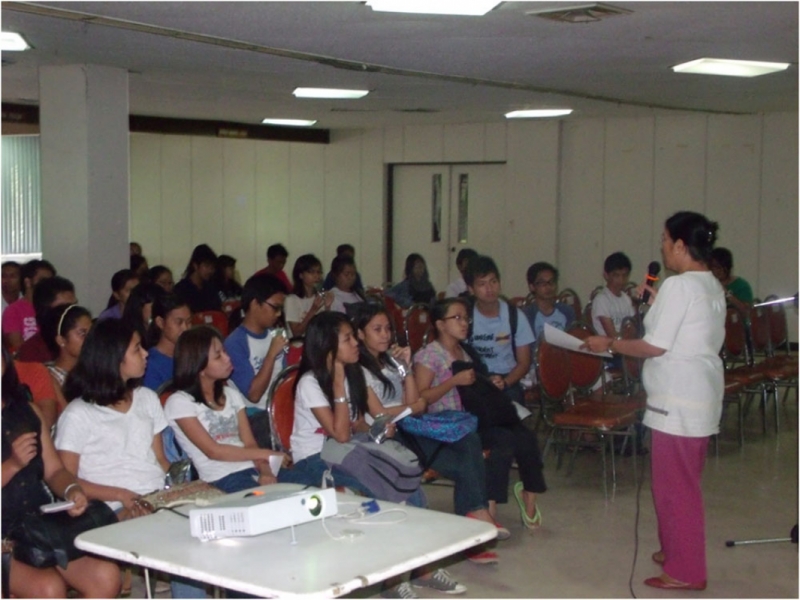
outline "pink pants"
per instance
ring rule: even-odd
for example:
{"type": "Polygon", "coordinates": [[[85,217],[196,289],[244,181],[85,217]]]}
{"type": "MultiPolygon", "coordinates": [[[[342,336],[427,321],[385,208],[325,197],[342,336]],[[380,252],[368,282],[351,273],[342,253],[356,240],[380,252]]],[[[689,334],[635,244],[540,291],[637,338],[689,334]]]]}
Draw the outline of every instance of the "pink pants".
{"type": "Polygon", "coordinates": [[[700,583],[707,580],[704,513],[701,485],[701,480],[709,439],[677,436],[651,429],[652,435],[652,491],[657,518],[659,538],[665,558],[663,569],[666,574],[673,578],[686,583],[700,583]]]}

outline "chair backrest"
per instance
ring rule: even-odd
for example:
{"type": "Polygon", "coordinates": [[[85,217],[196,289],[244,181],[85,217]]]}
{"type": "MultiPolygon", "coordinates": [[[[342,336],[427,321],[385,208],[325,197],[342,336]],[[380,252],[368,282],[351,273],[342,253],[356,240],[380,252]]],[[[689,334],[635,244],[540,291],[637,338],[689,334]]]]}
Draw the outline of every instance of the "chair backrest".
{"type": "Polygon", "coordinates": [[[288,366],[297,365],[301,362],[304,345],[304,338],[299,338],[297,337],[289,340],[288,349],[286,354],[285,365],[288,366]]]}
{"type": "Polygon", "coordinates": [[[596,287],[595,287],[590,294],[589,299],[590,302],[593,301],[596,296],[601,292],[602,292],[605,287],[606,286],[600,285],[596,287]]]}
{"type": "Polygon", "coordinates": [[[725,336],[723,348],[723,357],[727,363],[743,362],[748,363],[748,358],[745,319],[738,309],[731,307],[727,309],[725,324],[725,336]]]}
{"type": "MultiPolygon", "coordinates": [[[[622,363],[625,376],[629,383],[637,383],[641,381],[641,372],[643,359],[623,355],[622,363]]],[[[629,316],[624,318],[620,326],[619,334],[622,339],[637,339],[641,337],[639,326],[639,320],[635,317],[629,316]]]]}
{"type": "MultiPolygon", "coordinates": [[[[786,353],[789,354],[790,350],[787,337],[788,331],[785,308],[782,302],[766,306],[769,324],[771,350],[773,353],[780,348],[785,348],[786,353]]],[[[766,297],[765,302],[779,299],[777,295],[771,295],[766,297]]]]}
{"type": "Polygon", "coordinates": [[[429,342],[433,333],[433,329],[430,317],[430,312],[427,306],[420,303],[412,305],[406,314],[404,324],[404,329],[407,341],[412,353],[415,353],[429,342]]]}
{"type": "Polygon", "coordinates": [[[270,425],[270,433],[273,449],[289,453],[291,449],[290,441],[294,420],[294,383],[298,373],[299,365],[292,365],[284,369],[273,382],[268,391],[267,408],[270,425]]]}
{"type": "Polygon", "coordinates": [[[166,402],[173,391],[171,388],[172,383],[172,379],[168,379],[159,386],[155,391],[158,396],[161,403],[162,407],[166,404],[166,402]]]}
{"type": "Polygon", "coordinates": [[[585,305],[582,317],[578,315],[575,316],[582,320],[590,329],[594,334],[598,333],[594,331],[593,322],[593,316],[592,309],[593,301],[591,300],[585,305]]]}
{"type": "Polygon", "coordinates": [[[228,315],[222,311],[210,310],[212,311],[203,311],[192,314],[192,323],[195,325],[208,325],[217,329],[224,339],[229,333],[228,315]]]}
{"type": "Polygon", "coordinates": [[[222,310],[226,315],[230,315],[233,312],[241,309],[241,300],[228,300],[222,303],[222,310]]]}
{"type": "Polygon", "coordinates": [[[405,318],[402,310],[390,296],[383,296],[382,301],[391,319],[394,330],[397,343],[401,345],[407,345],[405,325],[405,318]]]}
{"type": "MultiPolygon", "coordinates": [[[[584,392],[590,390],[602,375],[603,369],[603,359],[599,357],[575,352],[568,352],[569,361],[570,381],[573,387],[584,392]]],[[[581,339],[587,339],[592,333],[589,328],[582,324],[574,324],[568,331],[569,334],[581,339]]]]}
{"type": "Polygon", "coordinates": [[[750,331],[750,336],[753,353],[765,356],[771,354],[771,344],[770,327],[768,311],[769,307],[764,307],[752,306],[748,312],[750,331]]]}
{"type": "Polygon", "coordinates": [[[576,318],[581,318],[582,314],[582,305],[579,297],[575,291],[570,288],[567,288],[560,291],[557,297],[557,302],[563,303],[572,307],[576,318]]]}
{"type": "Polygon", "coordinates": [[[540,337],[535,344],[534,353],[537,378],[543,395],[551,399],[562,401],[570,391],[570,370],[571,366],[567,350],[548,343],[544,337],[540,337]]]}

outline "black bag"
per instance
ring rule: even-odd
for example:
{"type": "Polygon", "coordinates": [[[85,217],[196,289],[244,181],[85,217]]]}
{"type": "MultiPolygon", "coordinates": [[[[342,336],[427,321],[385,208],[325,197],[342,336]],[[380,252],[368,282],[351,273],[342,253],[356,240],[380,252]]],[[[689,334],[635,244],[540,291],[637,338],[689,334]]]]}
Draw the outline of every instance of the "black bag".
{"type": "Polygon", "coordinates": [[[77,536],[86,531],[118,522],[117,516],[111,508],[103,502],[94,500],[89,502],[85,511],[78,517],[72,517],[66,512],[47,514],[29,513],[16,525],[10,535],[14,543],[14,558],[35,568],[49,568],[57,565],[66,570],[69,562],[85,556],[83,552],[75,547],[74,541],[77,536]]]}
{"type": "Polygon", "coordinates": [[[452,363],[451,368],[454,375],[465,370],[476,369],[476,378],[474,383],[468,386],[457,386],[464,409],[478,418],[478,429],[479,433],[496,426],[513,426],[521,421],[511,399],[501,390],[492,383],[488,376],[480,371],[480,366],[474,362],[457,360],[452,363]]]}

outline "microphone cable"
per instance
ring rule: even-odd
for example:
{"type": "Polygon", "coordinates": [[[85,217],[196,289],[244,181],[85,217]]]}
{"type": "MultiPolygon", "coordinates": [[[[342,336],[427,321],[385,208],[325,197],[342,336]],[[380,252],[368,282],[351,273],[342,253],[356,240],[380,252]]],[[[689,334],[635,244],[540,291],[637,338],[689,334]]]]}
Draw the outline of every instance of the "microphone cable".
{"type": "MultiPolygon", "coordinates": [[[[644,481],[645,471],[647,460],[642,460],[636,494],[636,507],[634,525],[634,551],[628,585],[631,598],[637,598],[633,588],[633,581],[639,548],[639,527],[641,504],[641,492],[644,481]]],[[[633,447],[632,451],[638,452],[638,448],[633,447]]]]}

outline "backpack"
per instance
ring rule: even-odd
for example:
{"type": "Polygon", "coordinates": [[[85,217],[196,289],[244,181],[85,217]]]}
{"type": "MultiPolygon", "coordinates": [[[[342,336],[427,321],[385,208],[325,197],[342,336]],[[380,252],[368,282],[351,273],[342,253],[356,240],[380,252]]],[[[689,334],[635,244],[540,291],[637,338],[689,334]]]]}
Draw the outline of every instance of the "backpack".
{"type": "Polygon", "coordinates": [[[320,457],[330,466],[336,466],[342,471],[355,478],[373,493],[375,498],[395,502],[403,502],[420,487],[423,471],[416,454],[395,440],[388,439],[378,444],[368,438],[368,433],[353,434],[349,442],[339,442],[330,437],[325,440],[320,457]]]}

